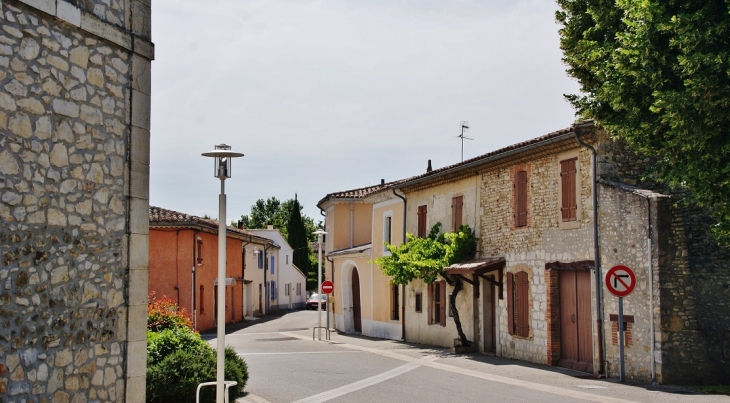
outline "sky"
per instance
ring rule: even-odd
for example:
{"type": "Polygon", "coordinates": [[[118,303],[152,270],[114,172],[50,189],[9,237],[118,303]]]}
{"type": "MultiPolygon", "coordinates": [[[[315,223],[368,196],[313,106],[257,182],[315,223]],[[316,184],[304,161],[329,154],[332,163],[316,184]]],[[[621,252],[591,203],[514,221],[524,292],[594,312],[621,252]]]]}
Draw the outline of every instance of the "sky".
{"type": "Polygon", "coordinates": [[[558,6],[551,0],[290,0],[219,0],[204,3],[197,0],[156,0],[152,2],[152,39],[155,44],[155,59],[152,65],[152,107],[150,185],[150,205],[200,216],[218,217],[219,180],[213,176],[213,159],[200,156],[223,142],[246,156],[232,160],[232,177],[225,181],[228,222],[248,213],[256,200],[275,197],[282,201],[298,196],[306,214],[318,221],[322,218],[316,203],[329,193],[391,181],[424,173],[430,158],[434,169],[461,162],[461,121],[469,122],[463,147],[464,160],[572,125],[575,113],[562,94],[578,93],[578,84],[565,73],[554,14],[558,6]]]}

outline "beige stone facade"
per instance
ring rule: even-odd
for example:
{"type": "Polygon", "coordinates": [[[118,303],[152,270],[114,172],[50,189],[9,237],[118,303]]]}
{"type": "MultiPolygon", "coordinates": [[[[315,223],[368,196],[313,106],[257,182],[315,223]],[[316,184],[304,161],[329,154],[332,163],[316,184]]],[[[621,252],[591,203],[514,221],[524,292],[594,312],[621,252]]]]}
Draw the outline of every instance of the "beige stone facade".
{"type": "Polygon", "coordinates": [[[3,260],[0,269],[0,394],[5,402],[144,401],[146,350],[146,325],[150,78],[153,45],[150,41],[149,1],[95,1],[3,0],[0,4],[0,189],[0,246],[3,260]]]}

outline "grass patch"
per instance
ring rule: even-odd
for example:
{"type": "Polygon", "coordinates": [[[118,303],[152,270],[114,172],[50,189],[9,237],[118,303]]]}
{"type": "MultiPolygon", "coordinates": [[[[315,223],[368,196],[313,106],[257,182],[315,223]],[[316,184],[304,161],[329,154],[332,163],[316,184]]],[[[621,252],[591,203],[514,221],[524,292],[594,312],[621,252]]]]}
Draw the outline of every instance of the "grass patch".
{"type": "Polygon", "coordinates": [[[709,386],[697,386],[693,388],[695,392],[703,394],[726,395],[730,396],[730,385],[713,385],[709,386]]]}

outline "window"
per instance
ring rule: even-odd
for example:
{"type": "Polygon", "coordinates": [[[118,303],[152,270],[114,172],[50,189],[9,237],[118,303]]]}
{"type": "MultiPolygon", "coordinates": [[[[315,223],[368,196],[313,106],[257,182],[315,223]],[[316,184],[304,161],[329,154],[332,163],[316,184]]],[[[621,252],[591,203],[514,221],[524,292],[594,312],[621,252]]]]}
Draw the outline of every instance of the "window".
{"type": "Polygon", "coordinates": [[[435,281],[429,285],[429,324],[439,324],[441,327],[446,325],[445,305],[446,295],[445,281],[435,281]]]}
{"type": "Polygon", "coordinates": [[[290,290],[291,284],[289,283],[287,283],[285,289],[285,296],[290,296],[290,290]]]}
{"type": "Polygon", "coordinates": [[[427,235],[427,205],[418,206],[417,215],[418,213],[418,223],[417,236],[424,239],[427,235]]]}
{"type": "Polygon", "coordinates": [[[200,301],[199,305],[200,307],[200,313],[203,314],[204,312],[204,286],[202,285],[200,285],[200,289],[199,293],[200,301]]]}
{"type": "MultiPolygon", "coordinates": [[[[383,241],[388,244],[392,244],[392,217],[389,211],[383,218],[383,241]]],[[[383,248],[383,253],[390,253],[384,243],[383,248]]]]}
{"type": "Polygon", "coordinates": [[[197,264],[202,266],[203,262],[202,251],[202,246],[203,242],[202,239],[198,238],[196,244],[197,264]]]}
{"type": "Polygon", "coordinates": [[[392,306],[391,315],[391,320],[399,320],[399,312],[400,308],[399,301],[399,286],[396,284],[391,284],[391,308],[392,306]]]}
{"type": "Polygon", "coordinates": [[[562,222],[577,221],[577,207],[576,186],[577,158],[560,161],[561,189],[562,196],[561,207],[562,222]]]}
{"type": "Polygon", "coordinates": [[[452,209],[452,232],[456,232],[462,224],[463,214],[463,196],[452,197],[452,203],[451,207],[452,209]]]}
{"type": "Polygon", "coordinates": [[[286,256],[285,261],[286,263],[284,264],[288,265],[289,263],[289,255],[287,254],[288,255],[284,255],[286,256]]]}
{"type": "Polygon", "coordinates": [[[275,258],[272,254],[272,256],[270,256],[270,273],[273,275],[275,271],[275,258]]]}
{"type": "Polygon", "coordinates": [[[296,295],[301,295],[301,285],[302,285],[301,283],[297,283],[296,291],[296,295]]]}
{"type": "Polygon", "coordinates": [[[270,296],[272,301],[277,299],[277,288],[276,283],[275,281],[271,281],[271,289],[270,296]]]}
{"type": "Polygon", "coordinates": [[[528,205],[527,201],[528,195],[528,178],[526,170],[519,170],[515,173],[514,182],[514,227],[522,227],[527,226],[527,209],[528,205]]]}
{"type": "Polygon", "coordinates": [[[422,293],[416,293],[415,296],[415,311],[419,313],[422,312],[422,293]]]}
{"type": "Polygon", "coordinates": [[[529,337],[529,285],[528,274],[524,270],[516,273],[507,273],[507,283],[508,325],[508,329],[510,334],[522,337],[529,337]]]}
{"type": "Polygon", "coordinates": [[[262,251],[259,251],[257,255],[258,257],[258,267],[259,269],[263,269],[264,263],[264,255],[262,251]]]}

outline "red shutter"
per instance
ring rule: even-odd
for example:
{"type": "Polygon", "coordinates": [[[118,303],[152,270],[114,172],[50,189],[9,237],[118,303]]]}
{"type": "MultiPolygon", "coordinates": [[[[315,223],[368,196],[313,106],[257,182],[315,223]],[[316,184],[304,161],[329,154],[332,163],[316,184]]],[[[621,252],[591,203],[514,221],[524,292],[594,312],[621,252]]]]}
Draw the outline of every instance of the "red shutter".
{"type": "Polygon", "coordinates": [[[529,284],[527,272],[519,272],[517,275],[517,306],[518,312],[517,335],[525,337],[529,336],[529,284]]]}
{"type": "Polygon", "coordinates": [[[521,227],[527,225],[527,171],[518,171],[515,175],[515,189],[514,193],[515,203],[515,227],[521,227]]]}
{"type": "Polygon", "coordinates": [[[434,294],[433,290],[434,288],[434,284],[432,284],[434,283],[428,284],[428,303],[427,301],[428,309],[427,308],[428,323],[429,325],[433,324],[433,314],[434,298],[434,294]]]}
{"type": "Polygon", "coordinates": [[[507,292],[508,328],[509,334],[514,334],[514,304],[515,302],[514,297],[514,293],[513,274],[508,272],[506,275],[506,283],[507,292]]]}
{"type": "Polygon", "coordinates": [[[455,232],[457,231],[460,225],[462,225],[463,211],[463,196],[460,196],[452,198],[452,231],[455,232]]]}
{"type": "Polygon", "coordinates": [[[417,237],[425,238],[427,234],[426,228],[427,210],[427,205],[418,206],[418,228],[417,237]]]}
{"type": "Polygon", "coordinates": [[[576,158],[564,161],[561,161],[561,174],[562,196],[562,202],[561,209],[562,221],[574,221],[577,219],[576,215],[577,209],[576,184],[576,175],[577,171],[576,166],[577,159],[576,158]]]}
{"type": "Polygon", "coordinates": [[[441,281],[440,284],[440,325],[445,327],[446,323],[446,317],[445,313],[446,301],[446,285],[444,281],[441,281]]]}

